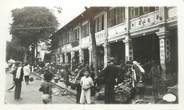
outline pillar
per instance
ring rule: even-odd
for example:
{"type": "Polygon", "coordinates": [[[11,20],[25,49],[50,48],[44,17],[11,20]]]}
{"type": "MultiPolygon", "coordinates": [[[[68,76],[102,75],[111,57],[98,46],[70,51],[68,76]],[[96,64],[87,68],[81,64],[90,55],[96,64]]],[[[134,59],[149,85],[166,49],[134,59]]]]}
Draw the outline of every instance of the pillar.
{"type": "Polygon", "coordinates": [[[110,56],[110,46],[108,42],[108,18],[107,20],[108,16],[108,11],[109,11],[107,7],[105,14],[104,15],[104,23],[105,37],[103,46],[104,48],[104,67],[106,67],[110,56]]]}
{"type": "Polygon", "coordinates": [[[65,57],[65,63],[68,63],[68,58],[67,53],[64,53],[65,57]]]}
{"type": "Polygon", "coordinates": [[[90,46],[89,48],[88,46],[89,54],[89,65],[93,64],[92,63],[92,46],[90,46]]]}
{"type": "Polygon", "coordinates": [[[82,49],[79,49],[79,62],[82,63],[83,63],[84,57],[84,53],[82,49]]]}
{"type": "Polygon", "coordinates": [[[160,49],[160,63],[163,71],[162,78],[165,79],[166,79],[166,76],[167,64],[169,64],[171,59],[170,58],[170,53],[171,55],[170,50],[170,41],[168,36],[168,32],[166,28],[165,27],[161,27],[163,28],[160,28],[158,32],[156,32],[157,36],[159,37],[160,49]]]}
{"type": "Polygon", "coordinates": [[[133,49],[132,40],[128,38],[130,37],[128,36],[127,35],[123,41],[125,45],[125,61],[128,61],[133,60],[133,49]]]}
{"type": "Polygon", "coordinates": [[[103,48],[104,46],[104,67],[106,67],[109,59],[110,57],[110,45],[108,43],[104,43],[103,48]]]}
{"type": "Polygon", "coordinates": [[[125,24],[126,26],[125,30],[128,34],[129,33],[130,25],[130,16],[129,7],[125,7],[125,24]]]}
{"type": "Polygon", "coordinates": [[[71,62],[70,63],[72,64],[75,53],[74,51],[71,51],[71,62]]]}
{"type": "Polygon", "coordinates": [[[126,32],[126,36],[124,40],[123,41],[125,45],[125,62],[128,61],[133,60],[133,50],[132,39],[130,38],[130,34],[129,29],[130,31],[130,16],[129,7],[125,7],[125,22],[126,26],[125,30],[126,32]]]}

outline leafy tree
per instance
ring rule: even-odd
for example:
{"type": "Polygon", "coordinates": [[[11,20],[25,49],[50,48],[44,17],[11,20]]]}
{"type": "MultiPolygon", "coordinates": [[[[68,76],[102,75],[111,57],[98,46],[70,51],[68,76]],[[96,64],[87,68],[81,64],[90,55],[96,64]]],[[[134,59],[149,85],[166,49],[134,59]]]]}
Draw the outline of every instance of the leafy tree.
{"type": "Polygon", "coordinates": [[[40,40],[44,40],[49,38],[50,34],[54,32],[57,28],[58,23],[55,16],[53,14],[50,10],[44,7],[24,7],[24,8],[12,10],[12,17],[13,23],[11,24],[10,33],[11,35],[12,33],[12,41],[13,43],[15,39],[17,40],[18,38],[18,44],[24,48],[25,56],[27,56],[27,51],[29,51],[29,46],[32,45],[32,53],[34,53],[35,48],[38,41],[40,40]]]}

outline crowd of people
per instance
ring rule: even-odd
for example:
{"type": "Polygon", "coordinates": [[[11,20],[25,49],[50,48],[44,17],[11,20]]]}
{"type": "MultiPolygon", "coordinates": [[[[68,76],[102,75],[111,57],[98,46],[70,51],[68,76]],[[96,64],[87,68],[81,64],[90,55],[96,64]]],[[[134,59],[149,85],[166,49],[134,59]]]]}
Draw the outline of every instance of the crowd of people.
{"type": "Polygon", "coordinates": [[[145,85],[147,79],[151,79],[150,81],[153,86],[153,94],[155,102],[157,101],[158,97],[158,86],[162,71],[159,63],[154,61],[150,62],[151,67],[150,65],[149,69],[142,65],[136,61],[128,61],[119,65],[115,65],[115,60],[112,56],[108,61],[108,65],[102,69],[98,71],[97,78],[95,75],[94,68],[88,64],[81,63],[76,65],[69,65],[63,64],[57,65],[53,63],[42,63],[35,65],[31,69],[31,66],[27,63],[24,64],[20,62],[13,63],[11,66],[11,72],[13,75],[13,79],[14,85],[7,90],[12,90],[15,86],[15,100],[20,100],[21,88],[23,79],[24,77],[26,85],[29,85],[30,75],[31,71],[37,72],[39,75],[43,75],[44,79],[39,89],[39,91],[43,93],[42,98],[43,104],[47,104],[52,102],[52,85],[50,82],[54,79],[56,83],[61,80],[66,86],[66,88],[69,86],[77,91],[76,98],[76,103],[85,104],[92,104],[91,96],[95,96],[97,100],[99,97],[103,97],[104,103],[109,104],[117,103],[117,98],[119,98],[119,102],[128,103],[137,96],[138,99],[143,100],[144,97],[145,85]]]}

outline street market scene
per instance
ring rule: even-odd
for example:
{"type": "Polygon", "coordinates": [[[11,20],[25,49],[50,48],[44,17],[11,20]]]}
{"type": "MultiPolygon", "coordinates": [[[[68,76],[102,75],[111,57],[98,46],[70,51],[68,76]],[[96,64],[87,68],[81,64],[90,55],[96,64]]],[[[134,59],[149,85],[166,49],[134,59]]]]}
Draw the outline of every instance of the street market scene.
{"type": "MultiPolygon", "coordinates": [[[[12,36],[11,41],[6,43],[6,59],[7,67],[5,68],[6,74],[6,86],[5,103],[8,104],[178,104],[178,39],[177,16],[177,7],[159,7],[155,6],[129,7],[124,6],[120,7],[110,7],[83,7],[84,10],[60,28],[58,20],[63,17],[58,18],[48,7],[24,7],[11,10],[12,22],[10,25],[10,33],[12,36]]],[[[60,7],[55,7],[58,13],[63,13],[64,8],[60,7]]]]}

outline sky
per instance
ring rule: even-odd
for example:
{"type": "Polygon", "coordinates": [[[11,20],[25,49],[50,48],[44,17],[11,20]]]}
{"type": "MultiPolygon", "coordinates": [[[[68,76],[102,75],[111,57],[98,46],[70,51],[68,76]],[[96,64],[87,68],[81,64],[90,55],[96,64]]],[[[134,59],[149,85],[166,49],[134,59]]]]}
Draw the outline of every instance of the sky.
{"type": "MultiPolygon", "coordinates": [[[[66,24],[70,21],[75,17],[85,10],[84,6],[106,6],[117,6],[134,4],[135,5],[143,5],[144,3],[149,4],[149,0],[138,0],[140,1],[135,3],[130,0],[124,0],[124,2],[121,1],[123,0],[115,0],[117,1],[109,0],[0,0],[0,31],[1,37],[2,35],[5,41],[6,41],[11,39],[11,35],[9,35],[9,29],[11,21],[11,10],[15,9],[16,8],[22,8],[28,6],[44,6],[52,10],[53,14],[54,13],[58,20],[60,24],[59,27],[61,27],[66,24]],[[53,7],[61,7],[62,9],[62,13],[58,14],[55,8],[53,7]]],[[[150,4],[152,5],[157,4],[159,4],[158,2],[154,2],[150,4]]],[[[173,0],[169,0],[171,1],[173,0]]],[[[166,3],[167,5],[167,2],[166,3]]]]}
{"type": "Polygon", "coordinates": [[[1,3],[0,12],[1,16],[0,20],[4,22],[1,23],[1,27],[3,27],[3,29],[1,29],[1,34],[4,35],[5,40],[8,41],[11,39],[11,35],[9,34],[9,30],[10,24],[12,21],[11,14],[11,10],[15,9],[16,8],[22,8],[28,6],[43,6],[49,8],[55,15],[56,16],[59,23],[59,28],[66,24],[78,15],[85,10],[84,8],[84,4],[81,2],[77,2],[77,0],[73,0],[72,2],[68,2],[65,0],[66,1],[60,0],[10,0],[2,0],[0,1],[1,3]],[[62,13],[58,13],[55,7],[61,7],[62,9],[62,13]],[[70,5],[71,3],[76,5],[70,5]]]}

